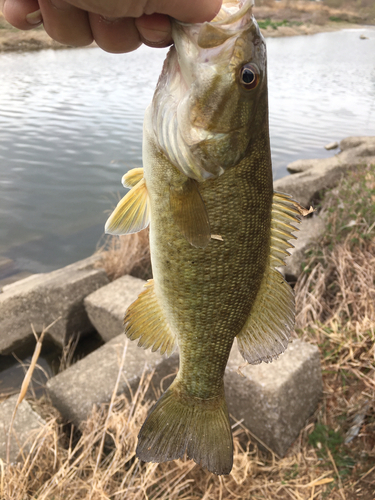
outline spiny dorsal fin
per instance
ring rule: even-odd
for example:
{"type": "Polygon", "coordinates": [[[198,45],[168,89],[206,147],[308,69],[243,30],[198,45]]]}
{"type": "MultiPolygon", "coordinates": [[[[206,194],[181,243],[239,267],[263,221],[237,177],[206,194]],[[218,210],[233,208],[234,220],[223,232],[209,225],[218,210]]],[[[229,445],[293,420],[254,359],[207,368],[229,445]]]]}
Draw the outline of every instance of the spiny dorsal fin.
{"type": "Polygon", "coordinates": [[[294,298],[294,293],[283,277],[275,268],[281,265],[285,265],[285,259],[289,254],[288,249],[293,246],[288,240],[297,238],[292,233],[298,229],[291,224],[298,223],[302,214],[302,208],[287,195],[280,193],[274,193],[272,209],[270,252],[269,263],[262,281],[261,286],[251,311],[250,315],[241,331],[237,336],[238,347],[242,356],[251,364],[257,364],[263,361],[270,362],[287,348],[291,332],[294,326],[295,307],[294,298]]]}
{"type": "Polygon", "coordinates": [[[199,248],[204,248],[209,244],[211,237],[209,220],[206,208],[203,200],[199,192],[197,182],[192,179],[188,178],[179,188],[170,187],[170,206],[174,221],[188,242],[193,246],[199,248]]]}
{"type": "Polygon", "coordinates": [[[302,207],[289,196],[283,193],[275,192],[273,197],[271,229],[271,247],[270,264],[273,268],[285,265],[285,260],[290,254],[287,248],[293,248],[293,246],[288,240],[297,238],[293,233],[299,229],[292,225],[292,224],[300,222],[302,213],[301,212],[302,207]]]}
{"type": "Polygon", "coordinates": [[[143,168],[134,168],[126,173],[122,178],[122,183],[125,188],[131,188],[135,186],[143,177],[143,168]]]}
{"type": "Polygon", "coordinates": [[[107,221],[105,227],[105,233],[117,235],[135,233],[147,227],[150,221],[150,214],[149,199],[145,181],[143,177],[120,201],[115,209],[107,221]]]}
{"type": "Polygon", "coordinates": [[[167,353],[168,357],[175,350],[177,343],[175,334],[171,330],[160,306],[154,290],[154,280],[149,280],[145,286],[146,290],[141,293],[135,302],[131,304],[126,312],[124,320],[125,329],[125,333],[130,340],[140,339],[137,345],[146,349],[151,347],[152,352],[159,350],[161,354],[167,353]]]}

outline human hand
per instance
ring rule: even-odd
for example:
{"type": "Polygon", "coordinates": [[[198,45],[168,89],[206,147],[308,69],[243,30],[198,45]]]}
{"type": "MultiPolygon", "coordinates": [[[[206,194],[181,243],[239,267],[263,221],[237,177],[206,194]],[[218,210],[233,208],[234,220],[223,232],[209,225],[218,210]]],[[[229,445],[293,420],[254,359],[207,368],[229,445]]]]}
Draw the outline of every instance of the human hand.
{"type": "Polygon", "coordinates": [[[115,53],[128,52],[134,50],[144,43],[150,46],[163,47],[172,44],[170,16],[184,22],[202,22],[211,20],[216,14],[220,8],[221,0],[84,0],[0,0],[0,7],[6,20],[15,27],[22,30],[30,30],[43,22],[45,30],[51,38],[61,43],[76,46],[84,46],[89,44],[94,40],[104,50],[115,53]]]}

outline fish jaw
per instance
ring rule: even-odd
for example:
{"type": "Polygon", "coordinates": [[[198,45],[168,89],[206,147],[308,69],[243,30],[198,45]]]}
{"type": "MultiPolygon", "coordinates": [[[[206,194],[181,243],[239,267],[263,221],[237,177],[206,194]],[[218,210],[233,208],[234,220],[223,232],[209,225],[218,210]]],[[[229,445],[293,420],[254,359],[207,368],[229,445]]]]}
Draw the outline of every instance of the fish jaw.
{"type": "MultiPolygon", "coordinates": [[[[152,130],[155,141],[173,165],[187,176],[200,182],[219,177],[229,168],[237,164],[246,154],[259,118],[259,102],[263,102],[266,91],[266,52],[264,40],[252,15],[252,0],[238,1],[225,3],[217,17],[209,23],[197,24],[187,24],[173,21],[173,36],[175,44],[168,53],[155,93],[151,110],[152,130]],[[242,67],[250,62],[257,68],[259,83],[255,89],[244,90],[240,80],[242,67]]],[[[261,110],[263,116],[268,112],[265,105],[261,110]]]]}

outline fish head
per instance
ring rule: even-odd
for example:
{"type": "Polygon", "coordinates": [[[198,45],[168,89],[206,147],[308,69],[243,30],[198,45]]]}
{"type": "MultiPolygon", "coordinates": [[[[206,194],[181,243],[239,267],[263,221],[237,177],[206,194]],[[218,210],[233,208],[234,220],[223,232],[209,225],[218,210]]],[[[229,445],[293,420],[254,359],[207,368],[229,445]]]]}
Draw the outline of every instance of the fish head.
{"type": "Polygon", "coordinates": [[[236,164],[246,155],[253,136],[263,125],[268,116],[266,70],[266,52],[265,43],[252,13],[253,0],[233,0],[224,2],[220,11],[213,21],[200,24],[188,24],[172,20],[174,45],[167,56],[155,93],[151,109],[152,128],[157,143],[168,158],[182,173],[200,182],[217,177],[236,164]]]}

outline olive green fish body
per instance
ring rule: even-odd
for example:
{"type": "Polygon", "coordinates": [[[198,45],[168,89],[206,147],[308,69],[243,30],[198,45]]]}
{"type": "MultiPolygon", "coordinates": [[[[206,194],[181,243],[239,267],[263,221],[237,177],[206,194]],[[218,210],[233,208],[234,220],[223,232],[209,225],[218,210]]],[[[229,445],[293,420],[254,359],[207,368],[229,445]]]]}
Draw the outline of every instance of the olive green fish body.
{"type": "Polygon", "coordinates": [[[292,291],[276,268],[284,263],[295,228],[292,223],[299,221],[300,207],[286,195],[273,193],[268,124],[268,109],[265,43],[251,13],[252,0],[226,0],[214,21],[200,25],[188,25],[173,21],[174,46],[169,52],[150,107],[145,114],[143,145],[143,169],[134,169],[123,176],[123,186],[132,188],[120,202],[107,222],[106,231],[117,234],[136,232],[150,224],[150,243],[153,277],[138,298],[127,310],[124,321],[126,335],[140,346],[170,355],[178,345],[181,366],[175,380],[151,410],[138,435],[137,455],[143,461],[160,462],[182,458],[185,454],[215,474],[228,474],[232,468],[233,456],[232,434],[224,392],[223,378],[228,358],[235,338],[242,356],[250,363],[270,362],[286,349],[294,320],[294,300],[292,291]]]}
{"type": "Polygon", "coordinates": [[[268,253],[270,234],[272,195],[273,196],[269,146],[261,137],[257,143],[264,156],[255,163],[252,156],[245,157],[239,164],[215,180],[208,180],[198,186],[207,210],[213,235],[219,235],[222,239],[212,239],[205,249],[196,248],[187,242],[174,222],[169,203],[169,186],[174,183],[184,182],[183,176],[162,154],[149,170],[145,169],[145,176],[150,198],[151,214],[150,239],[155,290],[171,326],[177,333],[180,356],[180,369],[178,378],[189,395],[200,398],[213,398],[221,390],[224,371],[233,341],[245,323],[259,289],[269,257],[268,253]],[[259,169],[259,161],[265,165],[259,169]]]}

